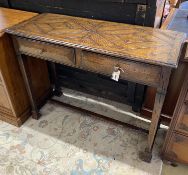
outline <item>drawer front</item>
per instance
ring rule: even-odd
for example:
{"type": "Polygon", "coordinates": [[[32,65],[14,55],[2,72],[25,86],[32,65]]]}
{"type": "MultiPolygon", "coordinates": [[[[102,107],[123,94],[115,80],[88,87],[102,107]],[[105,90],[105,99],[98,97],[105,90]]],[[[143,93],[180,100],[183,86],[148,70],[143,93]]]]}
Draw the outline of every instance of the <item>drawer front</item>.
{"type": "Polygon", "coordinates": [[[11,108],[8,98],[6,94],[6,92],[3,86],[0,85],[0,110],[4,110],[0,112],[9,112],[7,113],[11,112],[11,108]]]}
{"type": "Polygon", "coordinates": [[[175,127],[176,130],[181,132],[187,134],[188,137],[188,105],[184,103],[180,111],[178,121],[176,125],[176,129],[175,127]]]}
{"type": "Polygon", "coordinates": [[[80,67],[87,70],[100,73],[111,76],[114,70],[114,66],[118,66],[124,71],[121,71],[120,78],[122,79],[129,80],[133,80],[136,82],[149,85],[156,86],[158,85],[160,79],[161,67],[159,66],[155,66],[147,64],[131,61],[124,59],[124,60],[117,58],[100,54],[93,53],[85,51],[82,52],[81,60],[79,64],[80,67]]]}
{"type": "Polygon", "coordinates": [[[166,157],[170,159],[171,160],[173,160],[184,163],[188,163],[188,137],[178,134],[175,133],[173,134],[168,147],[167,150],[166,157]]]}
{"type": "Polygon", "coordinates": [[[35,41],[35,42],[31,40],[27,40],[19,38],[18,40],[19,50],[21,53],[26,54],[31,56],[40,58],[63,64],[70,65],[75,65],[75,60],[74,49],[72,48],[61,46],[59,46],[51,44],[47,44],[43,42],[39,42],[41,43],[35,41]]]}

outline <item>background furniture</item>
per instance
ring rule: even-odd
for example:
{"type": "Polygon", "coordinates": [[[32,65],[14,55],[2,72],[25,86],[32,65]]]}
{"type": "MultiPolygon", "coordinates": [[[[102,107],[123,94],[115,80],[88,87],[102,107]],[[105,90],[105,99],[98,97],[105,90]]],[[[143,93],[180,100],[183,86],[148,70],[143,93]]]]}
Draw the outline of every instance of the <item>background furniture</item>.
{"type": "MultiPolygon", "coordinates": [[[[181,61],[181,66],[183,66],[181,77],[183,81],[183,85],[181,87],[181,92],[180,92],[176,106],[170,126],[169,130],[166,137],[165,142],[163,149],[162,156],[163,154],[163,158],[169,160],[173,162],[179,162],[188,164],[188,39],[184,46],[184,50],[182,54],[181,61]]],[[[175,9],[173,13],[171,13],[167,20],[166,25],[168,29],[177,31],[186,32],[187,34],[187,39],[188,37],[188,10],[175,9]]]]}
{"type": "MultiPolygon", "coordinates": [[[[177,69],[172,70],[172,74],[170,79],[166,97],[164,103],[161,115],[161,119],[163,119],[163,123],[164,123],[167,125],[169,125],[170,121],[171,121],[176,104],[179,96],[182,85],[184,80],[184,76],[186,71],[186,67],[184,63],[181,59],[177,69]]],[[[150,117],[153,110],[153,106],[154,102],[153,98],[154,98],[156,93],[156,89],[151,87],[148,87],[146,93],[145,98],[146,96],[145,101],[141,110],[141,114],[150,117]]],[[[172,8],[169,15],[168,16],[161,27],[163,29],[175,30],[185,32],[185,26],[179,27],[179,29],[176,25],[176,29],[174,24],[172,27],[172,24],[175,20],[173,17],[176,12],[176,8],[172,8]]],[[[181,19],[179,19],[179,22],[181,22],[181,19]]],[[[176,22],[178,22],[177,19],[176,22]]]]}
{"type": "MultiPolygon", "coordinates": [[[[15,125],[20,126],[30,115],[30,104],[27,92],[25,86],[16,57],[12,42],[8,35],[4,33],[4,29],[5,29],[37,15],[36,13],[27,12],[15,10],[10,9],[0,8],[0,119],[15,125]]],[[[47,66],[45,62],[40,60],[32,59],[25,63],[31,75],[34,86],[35,93],[37,97],[38,104],[42,102],[45,98],[49,92],[50,84],[48,79],[48,75],[47,66]]]]}
{"type": "Polygon", "coordinates": [[[44,12],[59,13],[69,15],[98,19],[114,21],[125,23],[129,23],[133,24],[149,26],[159,26],[161,21],[163,8],[164,8],[164,4],[166,0],[147,0],[149,1],[143,0],[78,0],[58,0],[54,1],[50,0],[41,0],[37,1],[29,0],[0,0],[0,4],[8,7],[37,12],[44,12]]]}
{"type": "Polygon", "coordinates": [[[3,7],[9,7],[9,1],[7,0],[0,0],[0,6],[3,7]]]}

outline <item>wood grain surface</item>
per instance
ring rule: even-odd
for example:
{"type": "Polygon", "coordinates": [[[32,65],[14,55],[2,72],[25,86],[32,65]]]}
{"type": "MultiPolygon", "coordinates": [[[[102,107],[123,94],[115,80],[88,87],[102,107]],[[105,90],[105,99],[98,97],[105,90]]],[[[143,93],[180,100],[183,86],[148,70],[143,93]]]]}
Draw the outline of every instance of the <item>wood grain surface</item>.
{"type": "Polygon", "coordinates": [[[2,31],[9,27],[10,27],[24,21],[37,15],[37,13],[30,12],[26,12],[18,10],[12,9],[2,8],[1,6],[0,11],[0,31],[2,31]]]}
{"type": "Polygon", "coordinates": [[[185,34],[177,32],[172,31],[168,31],[146,27],[137,26],[104,21],[81,18],[62,15],[52,14],[42,14],[27,21],[6,30],[7,33],[15,34],[15,35],[37,40],[79,48],[96,52],[124,58],[128,58],[133,60],[172,67],[177,67],[178,63],[180,48],[181,50],[182,43],[185,39],[185,34]]]}

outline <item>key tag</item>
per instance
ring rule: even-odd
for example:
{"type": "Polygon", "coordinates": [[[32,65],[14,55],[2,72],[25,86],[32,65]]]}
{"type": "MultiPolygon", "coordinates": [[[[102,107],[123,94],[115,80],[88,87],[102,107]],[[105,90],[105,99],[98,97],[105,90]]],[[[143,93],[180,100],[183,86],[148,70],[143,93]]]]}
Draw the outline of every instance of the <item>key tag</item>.
{"type": "Polygon", "coordinates": [[[124,70],[118,66],[114,66],[114,71],[113,71],[111,79],[118,82],[119,80],[120,75],[121,71],[124,72],[124,70]]]}

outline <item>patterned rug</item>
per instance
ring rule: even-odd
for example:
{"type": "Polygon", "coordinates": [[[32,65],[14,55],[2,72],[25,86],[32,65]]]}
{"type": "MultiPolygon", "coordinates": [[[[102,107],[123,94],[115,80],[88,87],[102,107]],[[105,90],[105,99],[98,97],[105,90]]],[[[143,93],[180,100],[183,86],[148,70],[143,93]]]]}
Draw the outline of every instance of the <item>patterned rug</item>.
{"type": "Polygon", "coordinates": [[[143,149],[147,140],[147,135],[111,121],[97,117],[89,115],[80,111],[62,106],[52,102],[48,102],[41,110],[42,116],[38,121],[30,118],[22,127],[18,128],[4,122],[0,122],[0,175],[161,175],[162,162],[158,156],[163,133],[158,138],[155,144],[154,152],[152,161],[150,164],[140,161],[138,157],[138,151],[143,149]]]}

